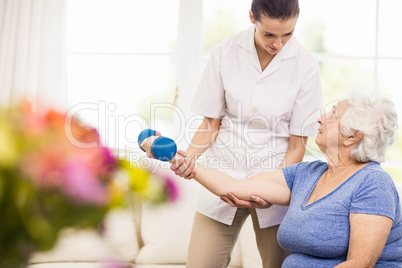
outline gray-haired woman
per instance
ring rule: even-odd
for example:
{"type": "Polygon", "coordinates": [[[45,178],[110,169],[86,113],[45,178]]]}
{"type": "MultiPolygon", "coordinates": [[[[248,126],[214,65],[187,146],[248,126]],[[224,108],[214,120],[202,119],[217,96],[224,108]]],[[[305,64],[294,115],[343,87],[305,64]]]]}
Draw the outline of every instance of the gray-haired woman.
{"type": "MultiPolygon", "coordinates": [[[[392,101],[377,94],[371,93],[353,92],[345,99],[334,105],[332,110],[318,118],[320,126],[315,141],[328,161],[303,162],[242,180],[236,180],[215,170],[200,165],[196,167],[195,179],[214,194],[220,196],[225,201],[235,205],[231,199],[234,195],[243,200],[252,200],[256,194],[272,204],[289,205],[289,209],[279,229],[278,240],[281,246],[291,252],[281,267],[402,267],[402,220],[400,199],[392,179],[382,168],[379,163],[385,161],[386,149],[396,140],[397,116],[392,101]]],[[[145,148],[151,146],[154,136],[143,142],[145,148]]],[[[177,161],[182,156],[177,156],[171,162],[177,161]]]]}

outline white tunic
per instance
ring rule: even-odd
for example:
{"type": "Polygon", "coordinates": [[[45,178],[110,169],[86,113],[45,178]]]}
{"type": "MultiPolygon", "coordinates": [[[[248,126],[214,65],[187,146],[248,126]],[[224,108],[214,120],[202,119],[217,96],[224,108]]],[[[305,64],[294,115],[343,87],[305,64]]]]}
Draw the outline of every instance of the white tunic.
{"type": "MultiPolygon", "coordinates": [[[[316,120],[322,110],[322,97],[318,64],[293,36],[262,73],[254,42],[254,35],[255,27],[253,26],[247,30],[239,33],[221,42],[214,48],[198,89],[192,107],[193,111],[201,115],[212,118],[222,118],[218,137],[211,147],[205,152],[204,160],[206,164],[227,174],[237,179],[243,179],[261,173],[276,169],[283,159],[287,151],[290,134],[300,136],[311,136],[317,133],[318,126],[316,120]]],[[[201,186],[196,210],[202,214],[225,224],[232,224],[236,209],[227,204],[201,186]]],[[[280,224],[288,208],[276,205],[266,209],[257,209],[260,227],[264,228],[280,224]]]]}

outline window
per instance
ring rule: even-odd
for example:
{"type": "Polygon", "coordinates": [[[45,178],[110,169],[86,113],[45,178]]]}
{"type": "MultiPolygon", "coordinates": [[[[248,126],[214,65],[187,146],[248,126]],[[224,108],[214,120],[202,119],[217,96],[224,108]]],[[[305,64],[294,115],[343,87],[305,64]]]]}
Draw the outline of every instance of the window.
{"type": "MultiPolygon", "coordinates": [[[[299,1],[301,9],[295,32],[295,36],[320,64],[324,104],[332,109],[332,103],[340,99],[351,89],[376,90],[392,98],[396,105],[398,116],[402,117],[402,85],[399,78],[402,67],[402,37],[397,33],[395,25],[402,25],[402,17],[396,13],[402,8],[402,1],[396,0],[357,0],[353,1],[343,0],[338,1],[320,0],[305,0],[299,1]]],[[[251,25],[248,16],[248,11],[251,5],[251,0],[204,0],[204,18],[205,32],[204,49],[205,53],[204,57],[205,63],[212,47],[225,37],[247,28],[251,25]]],[[[388,161],[383,165],[396,181],[402,182],[402,167],[402,139],[399,139],[388,151],[388,161]]],[[[323,157],[313,138],[309,138],[306,156],[307,160],[323,157]]],[[[402,137],[402,132],[400,128],[398,137],[402,137]]]]}
{"type": "MultiPolygon", "coordinates": [[[[164,0],[150,1],[128,0],[68,0],[68,85],[70,106],[86,121],[97,127],[109,147],[133,149],[139,129],[150,122],[150,103],[174,104],[175,92],[180,77],[190,77],[191,84],[178,93],[185,96],[190,102],[211,50],[221,40],[250,26],[248,13],[252,0],[164,0]],[[178,62],[182,64],[181,68],[175,67],[178,62]],[[188,46],[199,47],[191,49],[189,53],[188,46]],[[188,56],[194,57],[183,61],[188,56]]],[[[395,102],[398,113],[402,118],[402,90],[399,76],[402,69],[402,38],[396,26],[402,25],[402,18],[397,12],[402,9],[402,0],[341,0],[337,1],[323,0],[300,0],[301,11],[296,30],[295,36],[320,64],[324,103],[330,105],[351,89],[376,90],[392,98],[395,102]]],[[[388,161],[384,165],[394,178],[402,182],[396,175],[402,173],[402,138],[388,150],[388,161]]],[[[313,139],[309,140],[307,157],[318,158],[322,157],[313,139]]],[[[168,126],[172,121],[172,114],[161,112],[153,118],[168,126]]]]}
{"type": "MultiPolygon", "coordinates": [[[[324,104],[330,104],[345,95],[349,89],[375,90],[393,99],[400,117],[402,113],[401,90],[401,84],[397,78],[402,66],[402,54],[399,49],[402,44],[402,37],[395,33],[395,25],[402,23],[401,17],[396,14],[396,10],[402,8],[402,2],[397,0],[377,0],[335,1],[310,0],[300,1],[301,11],[296,36],[320,63],[324,104]]],[[[402,182],[402,178],[396,174],[402,174],[401,162],[402,158],[402,142],[400,138],[388,151],[387,157],[388,161],[383,165],[391,174],[393,178],[402,182]]],[[[317,156],[318,149],[310,139],[308,153],[317,156]]],[[[402,133],[399,128],[399,137],[402,133]]]]}
{"type": "MultiPolygon", "coordinates": [[[[129,149],[138,148],[137,141],[139,130],[147,127],[150,119],[150,103],[173,103],[176,85],[176,70],[175,63],[178,29],[179,0],[138,1],[128,0],[68,0],[67,12],[68,38],[67,58],[68,62],[68,101],[72,112],[80,117],[85,122],[98,129],[105,145],[114,148],[129,149]]],[[[158,113],[155,118],[169,121],[170,114],[166,113],[158,113]]]]}

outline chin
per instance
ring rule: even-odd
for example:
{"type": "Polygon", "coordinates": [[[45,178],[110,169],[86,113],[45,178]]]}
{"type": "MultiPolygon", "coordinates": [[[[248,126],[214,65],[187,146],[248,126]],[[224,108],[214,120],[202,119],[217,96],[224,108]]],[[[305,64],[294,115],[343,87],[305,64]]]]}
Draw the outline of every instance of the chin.
{"type": "Polygon", "coordinates": [[[323,148],[325,148],[324,144],[321,142],[321,139],[316,137],[315,140],[316,145],[317,145],[322,152],[323,152],[323,148]]]}

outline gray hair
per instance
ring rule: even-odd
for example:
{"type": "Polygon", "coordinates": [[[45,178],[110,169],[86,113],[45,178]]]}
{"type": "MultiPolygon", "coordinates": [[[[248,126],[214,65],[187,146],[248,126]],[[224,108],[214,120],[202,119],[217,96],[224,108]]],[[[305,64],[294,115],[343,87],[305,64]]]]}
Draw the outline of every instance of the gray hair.
{"type": "Polygon", "coordinates": [[[354,134],[356,130],[360,131],[364,134],[362,139],[356,148],[352,150],[351,157],[358,162],[368,162],[373,161],[381,163],[385,161],[386,157],[386,152],[388,148],[396,139],[396,131],[398,127],[398,119],[393,102],[388,98],[374,92],[367,93],[359,91],[353,91],[345,98],[349,105],[342,119],[340,132],[344,135],[349,136],[354,134]]]}

